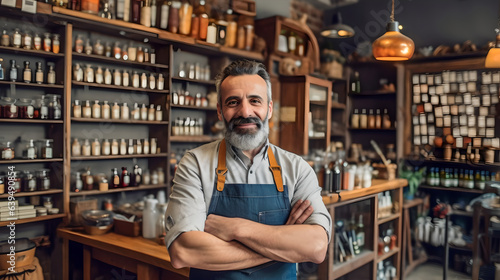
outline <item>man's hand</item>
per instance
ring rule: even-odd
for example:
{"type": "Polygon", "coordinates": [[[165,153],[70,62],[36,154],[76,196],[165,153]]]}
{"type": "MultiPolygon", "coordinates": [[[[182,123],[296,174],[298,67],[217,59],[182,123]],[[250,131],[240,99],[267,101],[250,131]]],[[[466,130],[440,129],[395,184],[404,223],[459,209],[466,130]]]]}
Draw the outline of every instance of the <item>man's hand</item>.
{"type": "Polygon", "coordinates": [[[205,232],[209,233],[223,240],[228,242],[234,240],[234,231],[238,229],[239,222],[244,222],[239,218],[230,218],[213,214],[209,214],[205,222],[205,232]]]}
{"type": "Polygon", "coordinates": [[[288,219],[286,223],[286,225],[300,224],[303,224],[308,217],[313,213],[313,208],[314,207],[310,206],[310,201],[308,200],[302,201],[304,200],[298,200],[294,205],[290,212],[289,218],[288,219]]]}

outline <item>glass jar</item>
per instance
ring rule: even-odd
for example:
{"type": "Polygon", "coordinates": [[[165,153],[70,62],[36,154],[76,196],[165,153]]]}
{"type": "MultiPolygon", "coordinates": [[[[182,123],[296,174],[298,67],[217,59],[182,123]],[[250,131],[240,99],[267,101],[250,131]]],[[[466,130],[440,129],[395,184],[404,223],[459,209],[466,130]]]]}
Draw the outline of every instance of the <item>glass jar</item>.
{"type": "Polygon", "coordinates": [[[48,196],[44,196],[46,197],[43,197],[43,206],[48,209],[46,210],[52,209],[53,205],[52,201],[52,197],[48,196]]]}
{"type": "Polygon", "coordinates": [[[16,28],[14,31],[14,33],[12,35],[12,41],[11,39],[12,45],[13,47],[20,48],[21,46],[22,41],[22,37],[20,33],[19,29],[16,28]]]}
{"type": "Polygon", "coordinates": [[[98,15],[99,11],[99,0],[82,0],[81,3],[81,11],[87,13],[98,15]]]}
{"type": "Polygon", "coordinates": [[[10,141],[6,141],[2,148],[2,154],[1,156],[2,160],[10,160],[14,159],[15,155],[14,147],[13,147],[11,142],[10,141]]]}
{"type": "Polygon", "coordinates": [[[36,170],[37,178],[37,190],[42,191],[49,190],[51,185],[50,180],[49,172],[51,172],[47,169],[42,169],[37,171],[36,170]]]}
{"type": "Polygon", "coordinates": [[[0,45],[4,47],[9,47],[10,45],[10,37],[7,32],[8,31],[4,29],[2,32],[1,40],[0,41],[0,45]]]}
{"type": "MultiPolygon", "coordinates": [[[[243,26],[239,26],[238,28],[237,35],[237,45],[236,45],[238,49],[244,49],[245,45],[245,30],[243,26]]],[[[281,45],[281,42],[280,43],[281,45]]]]}
{"type": "Polygon", "coordinates": [[[84,43],[81,35],[79,34],[78,34],[75,40],[74,47],[75,52],[79,53],[83,53],[84,47],[84,43]]]}
{"type": "Polygon", "coordinates": [[[21,188],[23,192],[29,192],[36,191],[37,189],[37,185],[36,178],[33,173],[32,173],[29,171],[23,171],[23,175],[21,179],[21,188]]]}
{"type": "Polygon", "coordinates": [[[36,50],[41,50],[42,48],[42,40],[38,33],[35,33],[35,35],[33,39],[33,49],[36,50]]]}
{"type": "Polygon", "coordinates": [[[89,167],[87,167],[86,172],[85,170],[82,174],[83,188],[83,190],[92,190],[93,188],[94,180],[89,167]]]}
{"type": "Polygon", "coordinates": [[[78,139],[76,138],[75,137],[72,143],[71,154],[73,156],[80,156],[81,154],[81,145],[78,139]]]}
{"type": "Polygon", "coordinates": [[[28,49],[28,50],[32,49],[32,38],[31,34],[27,33],[29,32],[27,31],[26,30],[22,37],[22,46],[24,49],[28,49]]]}
{"type": "Polygon", "coordinates": [[[43,143],[41,150],[41,158],[45,159],[49,159],[53,158],[53,148],[52,144],[53,140],[51,139],[46,139],[42,141],[43,143]]]}
{"type": "Polygon", "coordinates": [[[62,107],[60,103],[60,98],[58,95],[54,95],[53,94],[52,99],[49,104],[49,119],[58,120],[62,118],[62,107]]]}
{"type": "Polygon", "coordinates": [[[23,151],[23,158],[26,159],[36,159],[38,154],[38,150],[34,143],[34,141],[35,140],[31,139],[27,142],[27,144],[23,151]]]}
{"type": "Polygon", "coordinates": [[[5,118],[18,118],[18,108],[16,104],[16,100],[10,97],[4,97],[1,97],[0,102],[2,109],[4,119],[5,118]]]}
{"type": "Polygon", "coordinates": [[[47,52],[50,52],[52,48],[52,41],[50,37],[50,33],[44,33],[43,46],[43,50],[47,52]]]}
{"type": "Polygon", "coordinates": [[[82,107],[79,100],[75,100],[72,107],[73,107],[73,117],[77,118],[81,118],[82,116],[82,107]]]}
{"type": "Polygon", "coordinates": [[[179,11],[181,7],[181,2],[177,1],[172,1],[170,7],[169,11],[168,24],[168,31],[174,33],[178,33],[179,29],[179,11]]]}
{"type": "Polygon", "coordinates": [[[104,55],[104,46],[99,39],[97,39],[94,44],[93,51],[96,55],[104,55]]]}
{"type": "Polygon", "coordinates": [[[54,34],[52,41],[52,51],[53,53],[58,54],[60,51],[60,43],[59,36],[58,34],[54,34]]]}
{"type": "Polygon", "coordinates": [[[22,119],[33,119],[34,117],[34,108],[33,101],[32,99],[22,98],[17,102],[18,110],[19,110],[18,117],[22,119]]]}

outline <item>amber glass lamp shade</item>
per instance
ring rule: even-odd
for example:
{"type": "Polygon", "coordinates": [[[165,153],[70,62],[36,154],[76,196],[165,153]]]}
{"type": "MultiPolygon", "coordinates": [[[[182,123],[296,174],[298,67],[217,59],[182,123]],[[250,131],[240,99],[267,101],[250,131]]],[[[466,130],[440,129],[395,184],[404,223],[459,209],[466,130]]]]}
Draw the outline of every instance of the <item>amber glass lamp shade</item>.
{"type": "Polygon", "coordinates": [[[385,61],[404,61],[410,59],[413,55],[415,47],[413,40],[406,36],[400,33],[398,28],[400,24],[396,20],[387,24],[387,32],[382,36],[375,40],[372,45],[372,51],[375,59],[385,61]]]}
{"type": "Polygon", "coordinates": [[[496,43],[495,47],[491,48],[488,52],[485,62],[485,67],[488,68],[500,68],[500,35],[497,35],[496,39],[496,43]]]}
{"type": "Polygon", "coordinates": [[[346,38],[353,37],[355,33],[354,29],[351,27],[347,25],[342,23],[342,18],[340,12],[337,13],[337,18],[336,23],[326,27],[326,28],[322,30],[320,34],[324,37],[333,38],[346,38]]]}

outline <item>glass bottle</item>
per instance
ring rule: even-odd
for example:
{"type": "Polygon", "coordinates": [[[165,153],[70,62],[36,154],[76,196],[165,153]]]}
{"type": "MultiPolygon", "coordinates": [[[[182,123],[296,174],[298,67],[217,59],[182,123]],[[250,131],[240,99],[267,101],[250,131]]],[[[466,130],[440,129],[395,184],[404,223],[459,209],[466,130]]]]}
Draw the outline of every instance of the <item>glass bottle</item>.
{"type": "Polygon", "coordinates": [[[125,141],[125,139],[121,139],[120,144],[120,155],[126,155],[127,153],[127,145],[125,141]]]}
{"type": "Polygon", "coordinates": [[[142,104],[141,111],[140,109],[141,120],[147,120],[148,116],[148,107],[147,109],[146,104],[142,104]]]}
{"type": "Polygon", "coordinates": [[[22,37],[22,45],[23,49],[32,49],[32,38],[31,34],[28,33],[28,31],[25,31],[22,37]]]}
{"type": "Polygon", "coordinates": [[[131,111],[131,119],[134,120],[139,120],[140,118],[140,109],[138,105],[138,103],[134,103],[133,109],[131,111]]]}
{"type": "Polygon", "coordinates": [[[351,128],[357,129],[358,127],[359,129],[359,113],[358,109],[354,109],[354,112],[352,116],[351,117],[351,128]]]}
{"type": "Polygon", "coordinates": [[[170,7],[167,0],[164,0],[161,5],[160,8],[160,12],[159,16],[160,20],[159,27],[162,29],[166,30],[168,25],[169,9],[170,7]]]}
{"type": "Polygon", "coordinates": [[[157,170],[154,170],[151,175],[151,184],[155,185],[159,184],[158,178],[158,174],[157,170]]]}
{"type": "Polygon", "coordinates": [[[304,39],[300,37],[297,37],[296,56],[304,56],[305,54],[305,48],[304,39]]]}
{"type": "Polygon", "coordinates": [[[123,0],[117,0],[116,3],[116,19],[124,20],[124,16],[125,2],[127,1],[123,0]]]}
{"type": "Polygon", "coordinates": [[[94,71],[90,64],[87,64],[84,73],[84,81],[89,83],[93,83],[94,81],[94,71]]]}
{"type": "Polygon", "coordinates": [[[72,150],[72,156],[80,156],[81,154],[81,145],[78,139],[76,138],[74,138],[72,145],[71,152],[72,150]]]}
{"type": "Polygon", "coordinates": [[[128,87],[130,84],[129,74],[125,69],[123,72],[122,79],[122,83],[124,87],[128,87]]]}
{"type": "Polygon", "coordinates": [[[156,27],[157,19],[157,4],[156,0],[152,0],[151,5],[151,22],[150,26],[152,27],[156,27]]]}
{"type": "Polygon", "coordinates": [[[136,154],[142,154],[143,150],[142,152],[142,144],[141,139],[136,139],[136,143],[135,148],[136,146],[135,150],[136,154]]]}
{"type": "Polygon", "coordinates": [[[225,45],[229,47],[234,47],[236,46],[237,34],[237,29],[238,27],[236,19],[236,15],[233,14],[233,10],[232,9],[228,9],[225,16],[225,19],[227,23],[227,33],[225,45]]]}
{"type": "Polygon", "coordinates": [[[120,119],[120,107],[117,102],[114,102],[114,103],[111,109],[111,119],[120,119]]]}
{"type": "Polygon", "coordinates": [[[101,107],[101,118],[106,119],[110,119],[110,104],[109,106],[108,101],[103,101],[103,105],[101,107]]]}
{"type": "Polygon", "coordinates": [[[93,177],[90,171],[90,167],[87,167],[85,172],[82,175],[83,186],[83,190],[92,190],[94,182],[93,177]]]}
{"type": "Polygon", "coordinates": [[[22,47],[21,46],[22,41],[22,37],[19,31],[20,30],[16,28],[14,31],[14,33],[12,35],[12,46],[18,48],[22,47]]]}
{"type": "Polygon", "coordinates": [[[191,4],[186,0],[183,0],[180,6],[179,11],[179,33],[185,35],[189,35],[191,30],[191,23],[193,8],[191,4]]]}
{"type": "Polygon", "coordinates": [[[104,72],[104,83],[107,85],[111,85],[112,83],[112,75],[109,69],[110,68],[106,68],[104,72]]]}
{"type": "Polygon", "coordinates": [[[79,192],[83,190],[83,182],[81,177],[81,173],[80,172],[76,172],[75,175],[75,180],[74,185],[72,189],[73,192],[79,192]]]}
{"type": "Polygon", "coordinates": [[[101,146],[99,141],[97,138],[92,142],[91,146],[91,150],[92,156],[100,156],[101,154],[101,146]]]}
{"type": "Polygon", "coordinates": [[[142,1],[140,0],[131,0],[132,4],[132,13],[131,21],[134,23],[140,23],[141,15],[141,7],[142,1]]]}
{"type": "Polygon", "coordinates": [[[93,50],[93,47],[92,46],[89,38],[87,38],[85,42],[84,50],[85,54],[89,54],[88,55],[92,54],[93,50]]]}
{"type": "Polygon", "coordinates": [[[76,63],[73,70],[73,80],[77,81],[78,82],[82,82],[84,77],[84,73],[82,68],[81,68],[79,63],[76,63]]]}
{"type": "Polygon", "coordinates": [[[157,230],[156,229],[156,225],[158,216],[156,207],[159,200],[150,198],[151,199],[147,199],[145,203],[145,207],[143,213],[142,234],[143,238],[148,239],[153,239],[157,237],[156,234],[157,230]]]}
{"type": "Polygon", "coordinates": [[[117,139],[113,139],[111,142],[111,154],[115,156],[119,154],[120,152],[120,146],[116,140],[117,139]]]}
{"type": "Polygon", "coordinates": [[[60,51],[60,45],[59,34],[54,34],[52,41],[52,51],[53,53],[58,54],[60,51]]]}
{"type": "Polygon", "coordinates": [[[380,109],[376,109],[375,122],[375,128],[380,129],[382,128],[382,118],[381,114],[380,109]]]}
{"type": "Polygon", "coordinates": [[[78,34],[75,40],[75,44],[74,48],[75,52],[79,53],[83,53],[84,47],[84,43],[81,35],[79,34],[78,34]]]}
{"type": "Polygon", "coordinates": [[[141,88],[142,88],[146,89],[148,86],[148,78],[146,74],[147,73],[142,73],[141,76],[141,88]]]}
{"type": "Polygon", "coordinates": [[[15,59],[10,61],[11,63],[10,73],[9,77],[11,81],[15,82],[18,78],[18,70],[15,59]]]}
{"type": "Polygon", "coordinates": [[[41,191],[48,190],[50,189],[50,185],[51,185],[50,181],[49,172],[48,170],[43,169],[38,171],[37,172],[37,190],[41,191]]]}
{"type": "Polygon", "coordinates": [[[97,119],[101,118],[101,107],[98,100],[95,100],[93,105],[92,106],[92,118],[96,118],[97,119]]]}
{"type": "Polygon", "coordinates": [[[111,57],[112,53],[111,43],[110,42],[106,42],[105,47],[105,56],[107,57],[111,57]]]}
{"type": "Polygon", "coordinates": [[[151,183],[151,179],[149,170],[147,169],[146,168],[143,172],[142,180],[144,185],[149,185],[151,183]]]}
{"type": "Polygon", "coordinates": [[[52,41],[50,37],[50,33],[44,33],[43,46],[43,50],[47,52],[50,52],[52,48],[52,41]]]}
{"type": "Polygon", "coordinates": [[[207,28],[207,35],[206,42],[210,43],[215,44],[217,40],[217,28],[215,23],[214,22],[210,22],[207,28]]]}
{"type": "Polygon", "coordinates": [[[351,89],[350,87],[351,93],[360,93],[361,91],[360,83],[359,72],[355,71],[354,73],[354,77],[352,81],[351,82],[351,89]]]}
{"type": "Polygon", "coordinates": [[[168,31],[174,33],[178,33],[179,29],[179,10],[181,6],[181,2],[175,0],[171,2],[171,3],[169,11],[168,24],[168,31]]]}
{"type": "Polygon", "coordinates": [[[150,107],[148,111],[148,121],[154,121],[155,119],[156,112],[155,107],[155,105],[154,104],[150,104],[150,107]]]}
{"type": "Polygon", "coordinates": [[[41,99],[40,114],[40,119],[48,119],[49,115],[48,100],[47,100],[45,95],[42,95],[41,99]]]}
{"type": "Polygon", "coordinates": [[[117,168],[113,168],[111,177],[109,181],[110,183],[110,187],[112,188],[116,188],[120,187],[120,177],[118,173],[117,168]]]}
{"type": "Polygon", "coordinates": [[[164,78],[162,73],[159,73],[158,78],[157,85],[157,89],[159,90],[163,90],[164,88],[164,78]]]}
{"type": "Polygon", "coordinates": [[[390,114],[389,116],[388,111],[385,107],[384,111],[382,124],[384,129],[390,129],[392,124],[391,125],[390,114]]]}
{"type": "Polygon", "coordinates": [[[45,144],[42,148],[42,158],[52,158],[53,154],[52,143],[53,140],[51,139],[47,139],[43,141],[46,143],[45,144]]]}
{"type": "Polygon", "coordinates": [[[88,101],[87,99],[85,102],[85,104],[82,108],[82,117],[85,118],[91,118],[92,116],[92,110],[89,99],[88,101]]]}
{"type": "Polygon", "coordinates": [[[141,6],[140,20],[140,24],[145,26],[147,27],[151,27],[151,8],[149,0],[145,0],[142,2],[143,4],[142,8],[141,6]]]}
{"type": "Polygon", "coordinates": [[[128,46],[126,45],[124,45],[122,49],[122,55],[121,55],[123,60],[126,61],[129,59],[128,50],[128,46]]]}
{"type": "Polygon", "coordinates": [[[156,79],[153,73],[150,73],[149,78],[149,89],[155,90],[154,89],[156,88],[156,79]]]}
{"type": "Polygon", "coordinates": [[[149,63],[150,61],[149,49],[148,48],[144,48],[144,61],[145,63],[149,63]]]}
{"type": "Polygon", "coordinates": [[[54,66],[51,64],[47,64],[49,65],[49,69],[47,75],[47,83],[52,85],[56,83],[56,72],[54,70],[54,66]]]}
{"type": "Polygon", "coordinates": [[[27,159],[36,159],[37,157],[38,151],[37,153],[37,148],[34,143],[34,140],[32,139],[30,139],[28,144],[25,150],[24,151],[24,158],[27,159]]]}
{"type": "Polygon", "coordinates": [[[162,168],[158,168],[157,170],[158,178],[158,184],[164,184],[165,182],[165,176],[164,172],[162,168]]]}
{"type": "Polygon", "coordinates": [[[9,47],[10,45],[10,37],[7,32],[8,31],[4,29],[2,32],[1,40],[0,41],[0,45],[4,47],[9,47]]]}
{"type": "Polygon", "coordinates": [[[135,88],[139,88],[140,86],[140,77],[137,71],[134,71],[132,77],[132,86],[135,88]]]}
{"type": "Polygon", "coordinates": [[[28,61],[24,61],[24,65],[25,65],[23,72],[23,81],[26,83],[30,83],[32,80],[32,72],[30,66],[30,62],[28,61]]]}
{"type": "Polygon", "coordinates": [[[95,82],[98,84],[102,84],[104,81],[104,74],[102,69],[99,65],[95,73],[95,82]]]}
{"type": "Polygon", "coordinates": [[[375,116],[373,110],[374,109],[369,109],[369,112],[367,122],[368,125],[366,126],[370,129],[374,129],[375,127],[375,116]]]}
{"type": "Polygon", "coordinates": [[[156,121],[162,121],[163,117],[163,114],[161,109],[161,105],[157,105],[155,116],[156,121]]]}
{"type": "Polygon", "coordinates": [[[113,57],[117,59],[121,59],[121,51],[120,44],[119,42],[115,42],[114,44],[113,51],[113,57]]]}
{"type": "Polygon", "coordinates": [[[0,58],[0,80],[5,80],[5,71],[2,65],[3,60],[4,59],[0,58]]]}
{"type": "Polygon", "coordinates": [[[83,144],[82,147],[82,156],[90,156],[91,154],[91,147],[90,143],[88,139],[85,139],[83,144]]]}
{"type": "Polygon", "coordinates": [[[13,147],[12,146],[10,141],[7,141],[2,149],[2,155],[1,153],[2,159],[3,160],[9,160],[14,159],[15,155],[15,152],[13,147]]]}
{"type": "Polygon", "coordinates": [[[35,33],[35,35],[33,39],[33,49],[36,50],[41,50],[42,48],[42,40],[38,33],[35,33]]]}
{"type": "Polygon", "coordinates": [[[157,154],[157,139],[155,138],[151,138],[150,149],[151,154],[157,154]]]}
{"type": "Polygon", "coordinates": [[[140,45],[137,50],[136,59],[136,61],[141,63],[144,62],[144,52],[142,47],[140,45]]]}
{"type": "Polygon", "coordinates": [[[108,2],[104,2],[104,6],[102,11],[101,12],[99,16],[102,18],[111,19],[112,19],[112,17],[111,13],[109,9],[109,4],[108,2]]]}
{"type": "Polygon", "coordinates": [[[97,39],[95,42],[93,49],[93,52],[97,55],[104,55],[104,46],[101,42],[101,40],[97,39]]]}
{"type": "Polygon", "coordinates": [[[366,113],[366,109],[362,109],[361,113],[359,117],[359,128],[364,129],[366,129],[368,125],[368,118],[366,113]]]}
{"type": "Polygon", "coordinates": [[[35,75],[35,80],[37,84],[42,84],[44,80],[44,73],[42,69],[42,63],[40,62],[36,62],[36,67],[37,69],[35,75]]]}
{"type": "Polygon", "coordinates": [[[18,117],[22,119],[33,119],[34,117],[34,110],[33,101],[30,99],[24,98],[20,98],[16,103],[18,107],[18,117]]]}
{"type": "Polygon", "coordinates": [[[58,120],[62,118],[62,107],[60,103],[60,99],[59,96],[55,95],[54,95],[50,104],[49,105],[49,119],[51,119],[58,120]]]}
{"type": "Polygon", "coordinates": [[[254,36],[254,26],[250,24],[244,26],[245,30],[245,50],[249,51],[252,49],[254,36]]]}
{"type": "Polygon", "coordinates": [[[150,152],[150,146],[149,141],[146,137],[143,141],[143,153],[145,154],[149,154],[150,152]]]}
{"type": "Polygon", "coordinates": [[[132,155],[136,154],[136,145],[134,143],[134,139],[127,139],[129,140],[128,143],[128,150],[127,154],[132,155]]]}
{"type": "Polygon", "coordinates": [[[130,116],[129,108],[127,104],[128,103],[123,103],[122,107],[121,108],[121,119],[124,120],[128,120],[130,116]]]}
{"type": "Polygon", "coordinates": [[[131,61],[136,61],[137,57],[137,47],[136,47],[132,44],[131,43],[128,47],[128,53],[130,62],[131,61]]]}
{"type": "Polygon", "coordinates": [[[82,116],[82,107],[79,100],[75,100],[72,107],[73,107],[73,117],[77,118],[81,118],[82,116]]]}
{"type": "Polygon", "coordinates": [[[131,186],[139,186],[142,182],[142,170],[136,163],[134,166],[133,173],[131,179],[131,186]]]}
{"type": "Polygon", "coordinates": [[[122,167],[121,183],[121,187],[128,187],[130,183],[130,174],[128,172],[126,167],[122,167]]]}
{"type": "MultiPolygon", "coordinates": [[[[131,11],[131,5],[132,5],[131,1],[124,0],[123,17],[123,21],[128,22],[130,21],[131,11]]],[[[119,4],[121,0],[118,0],[118,2],[119,4]]]]}
{"type": "Polygon", "coordinates": [[[113,81],[115,86],[121,86],[121,81],[122,75],[120,71],[121,70],[115,69],[114,68],[113,77],[113,81]]]}

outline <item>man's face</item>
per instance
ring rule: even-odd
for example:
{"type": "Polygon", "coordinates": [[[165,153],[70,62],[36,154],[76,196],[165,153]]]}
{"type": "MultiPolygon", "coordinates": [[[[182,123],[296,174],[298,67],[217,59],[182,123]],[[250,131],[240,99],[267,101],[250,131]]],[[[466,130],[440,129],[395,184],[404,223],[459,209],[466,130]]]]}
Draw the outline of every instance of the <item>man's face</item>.
{"type": "Polygon", "coordinates": [[[272,115],[272,100],[268,101],[267,92],[267,83],[258,75],[242,75],[238,76],[228,76],[222,83],[220,88],[222,104],[218,104],[218,116],[220,120],[223,120],[226,126],[226,139],[234,146],[243,150],[249,150],[257,148],[266,140],[269,132],[268,122],[272,115]]]}

